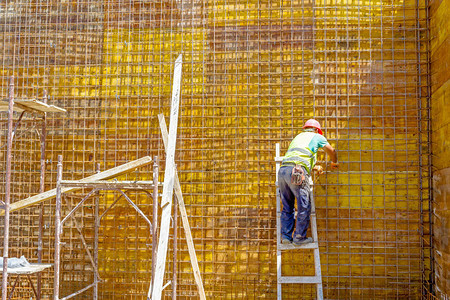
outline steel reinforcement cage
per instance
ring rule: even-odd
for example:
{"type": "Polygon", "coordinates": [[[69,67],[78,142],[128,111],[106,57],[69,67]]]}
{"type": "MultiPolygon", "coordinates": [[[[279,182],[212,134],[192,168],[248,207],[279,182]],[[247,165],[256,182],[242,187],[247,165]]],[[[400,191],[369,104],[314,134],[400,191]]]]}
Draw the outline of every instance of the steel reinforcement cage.
{"type": "MultiPolygon", "coordinates": [[[[64,116],[47,115],[46,190],[55,187],[57,155],[64,155],[64,179],[77,179],[94,174],[97,162],[104,170],[146,155],[159,155],[164,166],[164,150],[159,129],[157,113],[169,114],[173,63],[178,54],[184,55],[176,161],[207,296],[222,299],[275,298],[276,294],[275,144],[280,143],[283,152],[307,119],[314,117],[321,122],[326,138],[338,150],[340,171],[329,171],[318,179],[315,193],[325,299],[422,298],[433,290],[431,208],[431,165],[428,3],[420,0],[284,0],[280,1],[140,0],[19,0],[0,2],[0,94],[6,99],[9,76],[15,75],[15,97],[40,97],[48,90],[48,102],[69,110],[64,116]]],[[[100,299],[144,299],[150,282],[152,239],[144,222],[124,203],[119,203],[102,223],[99,235],[100,299]]],[[[13,147],[11,203],[39,192],[40,157],[38,120],[27,116],[18,128],[13,147]]],[[[68,227],[63,234],[61,289],[68,294],[92,280],[92,272],[74,226],[68,227]]],[[[10,257],[24,255],[31,261],[36,261],[39,209],[38,205],[11,214],[10,257]]],[[[185,299],[198,296],[182,232],[178,229],[178,297],[185,299]]],[[[283,255],[283,275],[313,275],[312,253],[283,255]]],[[[54,201],[44,203],[44,261],[52,261],[54,252],[54,201]]],[[[84,205],[77,217],[88,243],[93,244],[93,203],[84,205]]],[[[314,285],[292,285],[282,290],[284,299],[315,298],[314,285]]],[[[51,268],[42,274],[42,294],[52,294],[53,272],[51,268]]],[[[130,180],[151,180],[151,167],[126,176],[130,180]]],[[[136,194],[136,202],[147,215],[152,216],[152,207],[146,197],[136,194]]],[[[14,295],[19,299],[32,296],[31,286],[23,282],[14,295]]],[[[4,167],[6,160],[6,132],[1,134],[0,163],[4,167]]],[[[116,195],[105,192],[99,196],[102,209],[115,200],[116,195]]],[[[78,201],[79,193],[64,197],[63,205],[69,210],[78,201]]],[[[7,116],[2,114],[0,127],[5,131],[7,116]]],[[[326,158],[322,151],[318,159],[325,164],[326,158]]],[[[4,180],[2,176],[0,193],[4,193],[4,180]]],[[[164,297],[170,298],[170,285],[164,297]]]]}

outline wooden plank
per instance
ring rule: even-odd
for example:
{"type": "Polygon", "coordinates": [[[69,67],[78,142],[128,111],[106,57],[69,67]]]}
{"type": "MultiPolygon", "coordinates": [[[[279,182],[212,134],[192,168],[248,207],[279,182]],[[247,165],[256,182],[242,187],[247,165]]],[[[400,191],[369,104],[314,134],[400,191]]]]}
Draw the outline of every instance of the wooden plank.
{"type": "MultiPolygon", "coordinates": [[[[21,112],[24,110],[31,112],[31,113],[36,112],[40,113],[51,112],[57,112],[62,113],[66,112],[66,110],[62,108],[52,105],[43,102],[36,99],[17,99],[16,101],[15,99],[15,104],[14,111],[21,112]]],[[[2,103],[0,103],[0,111],[7,110],[7,104],[6,99],[2,99],[2,103]]]]}
{"type": "MultiPolygon", "coordinates": [[[[175,194],[178,200],[178,205],[182,219],[182,222],[186,237],[190,259],[194,274],[194,278],[198,288],[200,299],[204,300],[206,297],[202,281],[201,275],[195,250],[194,244],[187,214],[183,197],[180,182],[176,170],[175,171],[175,194]]],[[[163,114],[158,115],[162,136],[164,147],[167,147],[168,139],[167,127],[165,121],[163,114]]]]}
{"type": "Polygon", "coordinates": [[[448,68],[446,62],[450,61],[450,51],[447,50],[450,48],[450,34],[443,41],[431,54],[431,68],[434,72],[431,72],[431,89],[433,94],[435,92],[450,79],[450,72],[448,72],[448,68]]]}
{"type": "Polygon", "coordinates": [[[16,104],[19,104],[32,110],[35,110],[41,112],[58,112],[62,113],[66,112],[66,110],[62,108],[52,105],[50,105],[41,101],[34,99],[23,99],[25,100],[18,99],[17,101],[16,99],[16,104]]]}
{"type": "Polygon", "coordinates": [[[450,122],[450,80],[447,80],[441,87],[432,94],[432,109],[431,120],[432,124],[433,156],[433,165],[438,169],[442,169],[450,167],[450,160],[448,159],[450,155],[450,150],[448,146],[448,138],[450,122]]]}
{"type": "MultiPolygon", "coordinates": [[[[432,55],[438,47],[442,44],[449,35],[450,29],[450,21],[448,17],[448,14],[450,10],[450,1],[442,1],[439,3],[434,3],[435,9],[431,10],[430,8],[430,14],[432,14],[430,20],[430,32],[432,37],[430,41],[431,48],[430,48],[432,55]]],[[[446,65],[444,62],[440,67],[446,70],[446,65]]]]}
{"type": "MultiPolygon", "coordinates": [[[[152,160],[148,155],[144,157],[122,165],[93,175],[80,180],[80,182],[87,182],[97,180],[103,180],[108,179],[127,173],[136,169],[137,168],[150,164],[152,160]]],[[[48,200],[52,199],[56,197],[56,189],[53,189],[46,192],[35,195],[20,201],[15,202],[10,205],[10,210],[11,212],[48,200]]],[[[71,192],[81,189],[79,188],[63,188],[62,191],[64,193],[71,192]]],[[[0,211],[0,215],[4,215],[4,211],[0,211]]]]}
{"type": "Polygon", "coordinates": [[[52,267],[52,264],[44,264],[38,263],[40,264],[30,264],[30,266],[21,267],[13,268],[8,268],[8,274],[21,275],[29,274],[33,274],[39,272],[40,272],[48,268],[52,267]]]}
{"type": "Polygon", "coordinates": [[[450,275],[448,271],[450,268],[450,240],[448,237],[450,230],[450,196],[450,168],[447,168],[433,172],[433,189],[434,193],[433,206],[434,210],[433,217],[433,224],[434,242],[436,266],[436,285],[442,293],[450,294],[450,275]]]}
{"type": "Polygon", "coordinates": [[[450,167],[450,149],[448,146],[448,138],[450,134],[450,122],[442,126],[437,130],[433,132],[433,147],[434,147],[433,151],[436,157],[433,157],[433,165],[438,169],[442,169],[450,167]]]}
{"type": "MultiPolygon", "coordinates": [[[[174,160],[176,143],[176,138],[178,121],[179,105],[181,79],[182,63],[182,55],[180,54],[175,62],[174,71],[174,75],[172,92],[172,96],[169,131],[168,138],[168,144],[166,150],[166,160],[164,181],[162,198],[161,203],[162,210],[159,241],[157,250],[157,254],[155,276],[151,292],[151,296],[153,300],[160,300],[162,295],[162,290],[165,268],[167,252],[170,225],[172,202],[175,171],[175,164],[174,160]]],[[[151,298],[149,294],[147,298],[151,298]]]]}
{"type": "Polygon", "coordinates": [[[53,105],[48,104],[38,100],[33,99],[31,100],[16,100],[16,103],[20,104],[33,110],[36,110],[42,112],[66,112],[66,110],[62,108],[57,107],[53,105]]]}

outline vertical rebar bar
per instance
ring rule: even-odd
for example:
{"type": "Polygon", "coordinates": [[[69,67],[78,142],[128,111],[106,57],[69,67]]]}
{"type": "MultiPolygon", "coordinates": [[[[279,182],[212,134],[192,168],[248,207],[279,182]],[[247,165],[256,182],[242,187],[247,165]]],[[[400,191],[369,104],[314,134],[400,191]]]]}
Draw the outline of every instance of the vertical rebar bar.
{"type": "Polygon", "coordinates": [[[433,296],[435,296],[435,272],[434,245],[433,238],[434,234],[433,221],[434,202],[432,189],[433,185],[433,158],[432,135],[431,108],[431,84],[432,86],[431,77],[431,49],[430,26],[430,7],[429,0],[424,0],[425,14],[425,23],[426,21],[425,29],[426,37],[425,41],[426,47],[425,46],[426,52],[425,58],[426,62],[425,70],[426,74],[426,110],[427,132],[427,155],[428,189],[427,193],[428,199],[428,217],[430,252],[430,290],[433,296]]]}
{"type": "Polygon", "coordinates": [[[12,141],[13,119],[14,95],[14,76],[10,76],[10,80],[8,98],[9,102],[8,107],[8,123],[7,146],[6,169],[5,203],[4,206],[5,213],[4,220],[4,242],[3,256],[2,291],[2,300],[7,300],[7,277],[9,241],[10,210],[11,184],[11,179],[12,141]]]}
{"type": "MultiPolygon", "coordinates": [[[[422,40],[421,36],[420,1],[415,0],[415,18],[416,31],[415,33],[417,57],[417,87],[418,115],[418,133],[419,171],[420,227],[421,260],[422,278],[422,291],[423,297],[429,291],[433,294],[434,276],[433,246],[432,223],[432,204],[431,181],[431,156],[429,152],[424,154],[423,139],[422,135],[424,134],[423,123],[424,119],[427,124],[425,133],[427,138],[427,149],[431,148],[430,145],[431,134],[429,130],[431,129],[430,112],[430,97],[428,84],[431,84],[429,77],[428,48],[428,41],[426,41],[426,75],[426,96],[421,95],[423,86],[422,80],[422,40]],[[428,190],[426,199],[424,196],[424,171],[422,170],[426,168],[428,177],[426,190],[428,190]],[[425,259],[429,260],[430,267],[428,275],[426,271],[425,259]],[[424,241],[428,242],[429,254],[428,258],[424,255],[427,247],[424,241]],[[429,219],[427,222],[428,232],[426,232],[425,224],[426,222],[424,217],[425,213],[429,219]],[[423,97],[426,102],[425,114],[423,110],[423,97]],[[424,164],[424,155],[427,154],[426,166],[424,164]],[[424,210],[424,202],[427,201],[427,206],[424,210]],[[428,240],[424,237],[428,234],[428,240]]],[[[428,21],[428,3],[426,0],[426,28],[425,28],[427,39],[429,30],[428,21]]]]}
{"type": "MultiPolygon", "coordinates": [[[[45,170],[46,166],[45,159],[46,137],[46,113],[44,113],[42,117],[42,123],[40,141],[40,149],[41,153],[40,164],[40,184],[39,193],[43,193],[45,188],[45,170]]],[[[40,202],[39,207],[39,212],[38,245],[37,255],[38,257],[38,263],[42,263],[43,238],[44,208],[44,204],[40,202]]],[[[37,275],[37,299],[39,300],[41,297],[41,271],[37,275]]],[[[44,90],[43,102],[47,104],[47,90],[44,90]]]]}
{"type": "Polygon", "coordinates": [[[55,246],[54,269],[54,294],[53,296],[54,300],[59,300],[59,294],[60,272],[60,248],[61,244],[60,241],[62,229],[61,220],[61,204],[62,198],[61,200],[62,194],[61,188],[62,172],[62,155],[58,155],[57,172],[56,195],[55,221],[55,246]]]}

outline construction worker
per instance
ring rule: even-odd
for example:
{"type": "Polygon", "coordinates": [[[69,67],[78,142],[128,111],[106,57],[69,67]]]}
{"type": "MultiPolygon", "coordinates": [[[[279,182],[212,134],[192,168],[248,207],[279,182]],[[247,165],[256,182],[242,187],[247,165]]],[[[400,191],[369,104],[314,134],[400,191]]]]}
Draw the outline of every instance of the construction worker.
{"type": "Polygon", "coordinates": [[[317,153],[319,148],[323,148],[332,160],[331,169],[338,169],[337,156],[335,149],[331,146],[323,135],[319,122],[313,119],[309,119],[303,126],[303,131],[292,140],[282,162],[278,175],[278,183],[282,201],[283,207],[281,214],[281,234],[282,243],[299,245],[312,242],[312,238],[306,236],[310,220],[311,206],[311,199],[310,176],[313,169],[322,175],[323,171],[322,166],[315,166],[317,159],[317,153]],[[297,199],[297,220],[296,229],[294,235],[294,211],[295,199],[297,199]]]}

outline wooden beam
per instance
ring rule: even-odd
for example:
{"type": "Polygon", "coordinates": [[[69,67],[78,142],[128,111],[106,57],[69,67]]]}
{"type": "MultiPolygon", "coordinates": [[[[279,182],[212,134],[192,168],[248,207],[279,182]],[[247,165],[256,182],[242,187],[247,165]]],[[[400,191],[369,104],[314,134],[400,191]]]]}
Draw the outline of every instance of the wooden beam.
{"type": "Polygon", "coordinates": [[[50,105],[44,102],[37,100],[23,100],[17,99],[17,103],[29,108],[33,110],[36,110],[42,112],[48,112],[63,113],[67,112],[65,109],[58,107],[54,105],[50,105]]]}
{"type": "MultiPolygon", "coordinates": [[[[188,219],[179,179],[175,169],[175,181],[174,185],[175,193],[178,201],[178,205],[182,219],[182,222],[186,237],[191,263],[193,270],[195,281],[197,285],[200,297],[200,299],[205,300],[206,298],[199,267],[191,231],[188,219]]],[[[158,116],[161,130],[164,147],[167,147],[168,140],[168,136],[166,123],[163,114],[159,114],[158,116]]]]}
{"type": "MultiPolygon", "coordinates": [[[[30,113],[37,113],[42,114],[46,112],[66,113],[65,109],[52,105],[50,105],[44,102],[40,101],[36,99],[15,99],[17,107],[14,108],[14,111],[22,112],[24,110],[30,113]]],[[[0,111],[4,111],[7,110],[7,99],[0,99],[0,111]]]]}
{"type": "Polygon", "coordinates": [[[166,161],[164,179],[163,191],[161,203],[162,210],[161,215],[161,220],[159,241],[157,251],[156,267],[151,294],[148,294],[148,298],[152,297],[153,300],[160,300],[162,295],[162,290],[165,268],[167,252],[171,214],[173,192],[175,171],[175,164],[174,160],[176,143],[176,139],[178,120],[182,65],[182,56],[181,53],[175,61],[172,94],[170,118],[170,124],[168,138],[168,144],[166,150],[166,161]]]}
{"type": "MultiPolygon", "coordinates": [[[[103,180],[112,178],[132,171],[137,168],[150,164],[152,161],[151,157],[147,156],[141,158],[111,169],[93,175],[80,180],[78,182],[86,182],[98,180],[103,180]]],[[[20,201],[15,202],[10,205],[10,210],[11,212],[22,209],[41,202],[52,199],[56,197],[56,189],[53,189],[46,192],[35,195],[20,201]]],[[[62,189],[62,193],[72,192],[81,188],[72,188],[68,187],[62,189]]],[[[4,215],[4,211],[0,211],[0,216],[4,215]]]]}

